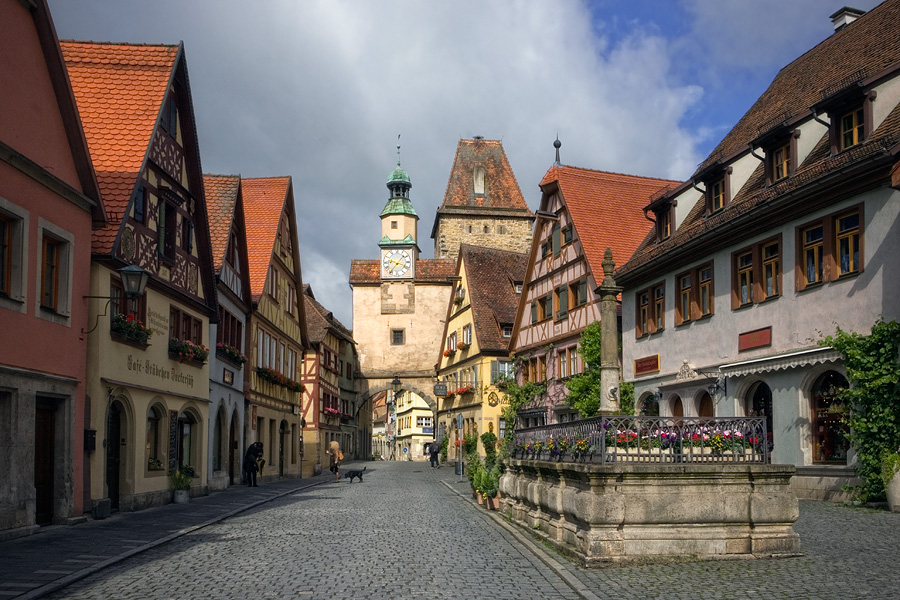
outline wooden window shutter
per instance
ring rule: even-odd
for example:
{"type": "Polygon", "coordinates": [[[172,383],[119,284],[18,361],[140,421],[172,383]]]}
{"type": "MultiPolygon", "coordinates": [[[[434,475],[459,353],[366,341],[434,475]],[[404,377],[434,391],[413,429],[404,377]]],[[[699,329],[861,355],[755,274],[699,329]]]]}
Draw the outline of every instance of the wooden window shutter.
{"type": "Polygon", "coordinates": [[[537,322],[537,303],[536,301],[532,301],[531,306],[531,322],[532,324],[537,322]]]}
{"type": "Polygon", "coordinates": [[[553,227],[552,234],[552,250],[554,256],[559,256],[560,252],[560,243],[561,235],[560,228],[558,224],[553,227]]]}
{"type": "Polygon", "coordinates": [[[496,383],[499,377],[499,364],[497,360],[491,360],[491,383],[496,383]]]}

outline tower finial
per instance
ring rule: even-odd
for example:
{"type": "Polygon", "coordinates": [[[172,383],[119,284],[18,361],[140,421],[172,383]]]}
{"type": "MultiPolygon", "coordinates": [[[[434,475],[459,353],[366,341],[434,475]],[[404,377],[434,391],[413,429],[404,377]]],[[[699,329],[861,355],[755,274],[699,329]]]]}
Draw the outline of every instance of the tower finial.
{"type": "Polygon", "coordinates": [[[555,162],[554,165],[556,166],[560,166],[560,154],[559,150],[561,146],[561,143],[559,139],[557,134],[556,140],[554,141],[553,145],[556,150],[555,162]]]}
{"type": "Polygon", "coordinates": [[[398,134],[397,155],[397,166],[399,167],[401,163],[400,158],[400,148],[401,150],[400,140],[401,134],[398,134]]]}

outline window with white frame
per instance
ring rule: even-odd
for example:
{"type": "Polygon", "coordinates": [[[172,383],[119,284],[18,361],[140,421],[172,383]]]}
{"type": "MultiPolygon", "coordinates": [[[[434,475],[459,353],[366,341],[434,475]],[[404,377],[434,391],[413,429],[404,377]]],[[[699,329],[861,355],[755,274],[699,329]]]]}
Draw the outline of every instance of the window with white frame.
{"type": "Polygon", "coordinates": [[[40,250],[37,275],[39,283],[39,294],[37,302],[40,309],[38,313],[42,318],[63,324],[68,322],[70,316],[72,300],[71,295],[73,272],[73,258],[74,236],[65,230],[41,218],[39,220],[40,250]]]}

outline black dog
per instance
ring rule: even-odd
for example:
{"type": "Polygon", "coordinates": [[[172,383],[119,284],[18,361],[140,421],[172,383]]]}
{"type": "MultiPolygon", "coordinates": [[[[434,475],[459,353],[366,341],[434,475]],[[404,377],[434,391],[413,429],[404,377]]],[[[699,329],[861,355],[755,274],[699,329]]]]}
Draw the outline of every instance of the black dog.
{"type": "Polygon", "coordinates": [[[363,470],[354,470],[346,471],[342,478],[349,478],[351,484],[354,478],[358,478],[361,484],[363,478],[363,473],[367,467],[364,467],[363,470]]]}

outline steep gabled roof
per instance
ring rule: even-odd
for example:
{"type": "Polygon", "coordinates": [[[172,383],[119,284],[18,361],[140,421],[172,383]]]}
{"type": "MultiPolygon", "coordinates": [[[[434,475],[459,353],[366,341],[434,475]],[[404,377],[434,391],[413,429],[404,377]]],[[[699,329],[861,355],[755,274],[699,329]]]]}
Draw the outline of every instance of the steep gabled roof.
{"type": "Polygon", "coordinates": [[[242,196],[243,197],[248,248],[249,271],[252,299],[257,301],[265,288],[266,278],[273,254],[276,237],[291,186],[290,176],[259,178],[245,178],[241,180],[242,196]]]}
{"type": "Polygon", "coordinates": [[[597,277],[601,276],[603,255],[607,247],[611,249],[615,261],[620,264],[628,260],[646,235],[651,224],[644,215],[643,210],[652,195],[662,189],[677,186],[680,182],[668,180],[592,170],[569,166],[552,166],[539,184],[546,197],[558,188],[567,208],[592,273],[597,277]]]}
{"type": "Polygon", "coordinates": [[[139,177],[175,65],[182,53],[182,45],[145,45],[63,41],[61,45],[109,222],[109,227],[93,232],[93,253],[110,253],[131,196],[139,177]]]}
{"type": "MultiPolygon", "coordinates": [[[[671,265],[682,264],[681,254],[707,255],[718,248],[726,247],[772,227],[772,214],[779,214],[781,219],[795,218],[812,210],[817,202],[828,203],[833,196],[815,185],[828,177],[829,193],[839,185],[874,186],[890,180],[890,169],[895,167],[900,146],[900,104],[896,104],[883,122],[878,125],[867,139],[853,148],[832,156],[828,131],[824,134],[792,175],[772,185],[766,185],[764,166],[761,162],[724,209],[713,215],[706,216],[704,196],[700,193],[686,192],[678,200],[692,203],[690,211],[669,239],[658,242],[653,232],[649,233],[629,261],[617,268],[616,277],[620,282],[642,277],[642,273],[664,272],[671,265]]],[[[749,144],[774,126],[792,126],[813,117],[809,108],[831,94],[872,84],[886,77],[900,75],[900,44],[896,41],[900,27],[900,0],[888,0],[836,33],[781,70],[769,87],[700,167],[702,171],[748,150],[749,144]]]]}
{"type": "Polygon", "coordinates": [[[237,202],[241,179],[239,175],[218,175],[204,174],[203,179],[209,217],[209,226],[211,239],[213,260],[215,271],[219,272],[222,266],[227,248],[233,221],[235,206],[237,202]]]}
{"type": "Polygon", "coordinates": [[[900,45],[897,40],[900,29],[900,1],[887,0],[829,37],[782,69],[767,89],[700,166],[698,172],[715,162],[724,160],[747,149],[748,143],[766,130],[768,124],[792,120],[810,114],[810,108],[819,103],[829,94],[854,83],[875,77],[900,62],[900,45]]]}
{"type": "Polygon", "coordinates": [[[438,210],[431,236],[434,239],[439,217],[443,214],[463,214],[506,213],[525,216],[533,216],[525,201],[500,140],[487,140],[477,137],[473,139],[460,139],[454,159],[443,201],[438,210]],[[484,168],[485,194],[476,194],[473,178],[476,166],[484,168]]]}
{"type": "Polygon", "coordinates": [[[336,336],[352,343],[352,333],[332,313],[316,300],[309,284],[304,284],[302,290],[306,311],[308,341],[314,344],[323,342],[329,330],[336,336]]]}
{"type": "Polygon", "coordinates": [[[470,305],[475,329],[475,335],[480,351],[507,351],[510,339],[502,337],[501,326],[505,324],[512,326],[514,322],[519,298],[515,293],[515,284],[524,281],[528,259],[528,254],[462,244],[460,248],[460,260],[465,272],[470,305]]]}

